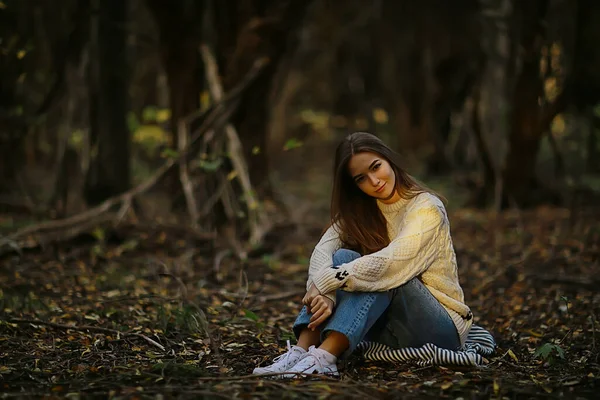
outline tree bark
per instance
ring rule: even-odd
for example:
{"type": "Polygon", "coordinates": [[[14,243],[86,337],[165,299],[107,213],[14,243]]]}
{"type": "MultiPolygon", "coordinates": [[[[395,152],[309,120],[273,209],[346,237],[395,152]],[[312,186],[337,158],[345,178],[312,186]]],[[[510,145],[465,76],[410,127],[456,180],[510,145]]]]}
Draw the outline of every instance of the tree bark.
{"type": "Polygon", "coordinates": [[[273,197],[269,181],[269,161],[267,149],[269,112],[268,101],[278,66],[287,49],[290,34],[295,33],[303,18],[307,9],[311,2],[306,0],[289,0],[283,1],[263,0],[254,2],[240,1],[235,8],[225,2],[216,2],[215,7],[215,25],[217,37],[217,53],[221,55],[220,64],[225,92],[238,83],[257,58],[268,57],[270,63],[243,96],[236,113],[232,117],[232,121],[238,132],[249,168],[250,178],[259,196],[273,197]]]}
{"type": "Polygon", "coordinates": [[[90,129],[92,156],[85,183],[84,194],[86,202],[91,205],[95,205],[128,189],[130,185],[130,135],[126,124],[128,77],[128,67],[127,63],[125,25],[127,21],[128,9],[127,3],[120,0],[94,0],[94,7],[98,12],[92,17],[91,30],[89,83],[90,99],[90,129]]]}
{"type": "MultiPolygon", "coordinates": [[[[183,119],[198,110],[200,94],[203,89],[203,70],[199,51],[199,47],[202,41],[203,19],[206,8],[206,0],[189,2],[162,0],[146,0],[147,5],[153,16],[160,32],[160,55],[167,79],[170,112],[171,148],[179,149],[178,125],[183,119]]],[[[167,175],[165,180],[170,192],[174,194],[173,208],[177,208],[184,203],[177,201],[177,193],[181,193],[181,189],[179,165],[176,165],[167,175]]]]}
{"type": "Polygon", "coordinates": [[[548,7],[548,0],[537,0],[531,1],[514,3],[517,22],[516,27],[520,32],[519,42],[522,53],[521,68],[517,76],[512,101],[512,111],[510,119],[509,145],[503,175],[505,193],[508,199],[521,206],[527,206],[530,201],[530,194],[535,185],[535,171],[536,161],[541,140],[545,131],[543,124],[539,99],[543,94],[543,84],[539,66],[544,36],[544,20],[548,7]]]}

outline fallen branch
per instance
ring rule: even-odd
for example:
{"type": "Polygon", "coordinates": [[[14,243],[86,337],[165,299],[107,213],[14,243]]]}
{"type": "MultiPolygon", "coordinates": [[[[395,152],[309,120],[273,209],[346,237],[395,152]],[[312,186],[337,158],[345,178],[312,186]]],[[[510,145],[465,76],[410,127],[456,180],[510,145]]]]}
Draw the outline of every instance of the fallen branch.
{"type": "Polygon", "coordinates": [[[60,324],[38,320],[18,319],[12,319],[5,322],[24,324],[41,325],[48,326],[53,328],[67,330],[86,331],[86,330],[112,334],[127,337],[131,336],[141,338],[153,345],[164,351],[166,350],[164,346],[145,335],[133,332],[123,332],[118,330],[107,328],[92,326],[76,326],[60,324]]]}

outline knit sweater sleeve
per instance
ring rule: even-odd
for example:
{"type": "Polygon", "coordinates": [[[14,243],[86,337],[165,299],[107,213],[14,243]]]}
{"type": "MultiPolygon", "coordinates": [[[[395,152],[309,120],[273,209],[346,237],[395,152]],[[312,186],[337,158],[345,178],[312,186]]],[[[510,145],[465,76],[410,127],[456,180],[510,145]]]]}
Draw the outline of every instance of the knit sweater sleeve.
{"type": "MultiPolygon", "coordinates": [[[[315,247],[310,258],[307,284],[306,285],[306,289],[308,290],[315,277],[322,271],[330,269],[333,265],[333,254],[343,246],[336,228],[332,224],[323,235],[318,243],[315,247]]],[[[332,291],[322,292],[325,296],[331,299],[335,304],[335,289],[330,290],[332,291]]]]}
{"type": "Polygon", "coordinates": [[[327,293],[342,287],[345,291],[356,291],[369,292],[390,290],[403,284],[424,272],[430,264],[427,259],[432,254],[429,250],[430,246],[435,246],[435,239],[440,226],[445,223],[445,215],[441,209],[430,201],[420,201],[408,210],[400,227],[398,234],[388,246],[377,252],[363,256],[351,262],[342,265],[337,268],[322,268],[313,279],[318,290],[322,293],[327,293]]]}

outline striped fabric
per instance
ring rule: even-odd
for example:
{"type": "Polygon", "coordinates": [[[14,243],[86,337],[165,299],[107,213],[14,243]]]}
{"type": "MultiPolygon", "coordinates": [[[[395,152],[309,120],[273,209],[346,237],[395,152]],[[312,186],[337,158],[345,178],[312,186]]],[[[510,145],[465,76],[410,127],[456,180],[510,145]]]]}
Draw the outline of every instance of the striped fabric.
{"type": "Polygon", "coordinates": [[[442,365],[482,366],[488,362],[483,357],[493,354],[495,350],[496,344],[491,334],[483,328],[474,324],[470,330],[465,344],[461,350],[456,351],[440,348],[430,343],[418,348],[408,348],[394,349],[382,344],[371,342],[360,342],[356,350],[362,354],[365,359],[376,361],[396,361],[400,362],[413,361],[419,366],[442,365]]]}

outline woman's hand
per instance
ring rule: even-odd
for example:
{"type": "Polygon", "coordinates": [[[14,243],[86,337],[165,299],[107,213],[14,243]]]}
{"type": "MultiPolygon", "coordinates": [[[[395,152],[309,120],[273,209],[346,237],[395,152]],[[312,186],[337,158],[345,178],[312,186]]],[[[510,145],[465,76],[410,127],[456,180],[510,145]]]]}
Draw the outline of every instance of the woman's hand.
{"type": "Polygon", "coordinates": [[[311,310],[311,305],[315,297],[321,294],[313,283],[311,283],[307,292],[302,300],[302,302],[307,308],[307,310],[310,314],[311,310]]]}
{"type": "Polygon", "coordinates": [[[309,329],[313,330],[326,320],[333,312],[333,308],[334,304],[332,300],[322,295],[316,295],[313,299],[310,305],[310,311],[311,309],[313,314],[311,317],[310,322],[308,326],[309,329]]]}

